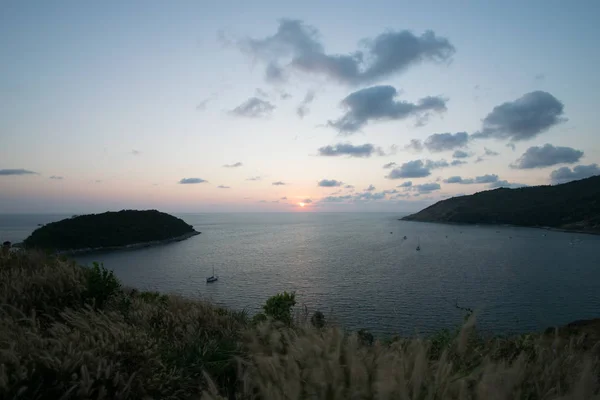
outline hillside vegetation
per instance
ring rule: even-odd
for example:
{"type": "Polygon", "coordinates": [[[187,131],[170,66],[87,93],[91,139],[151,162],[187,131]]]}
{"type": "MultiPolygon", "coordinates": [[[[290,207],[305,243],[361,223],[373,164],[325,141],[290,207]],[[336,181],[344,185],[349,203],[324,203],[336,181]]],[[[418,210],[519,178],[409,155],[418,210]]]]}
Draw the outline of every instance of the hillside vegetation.
{"type": "Polygon", "coordinates": [[[141,243],[166,240],[197,233],[191,225],[176,217],[154,210],[139,211],[135,210],[123,210],[118,212],[107,212],[99,214],[82,215],[51,223],[37,229],[24,241],[25,247],[58,250],[56,251],[118,247],[141,243]]]}
{"type": "Polygon", "coordinates": [[[401,218],[408,221],[464,223],[507,224],[536,227],[548,227],[589,232],[600,233],[600,175],[581,180],[554,186],[539,186],[514,189],[502,188],[476,193],[472,195],[455,197],[441,201],[417,213],[401,218]]]}
{"type": "Polygon", "coordinates": [[[460,329],[443,331],[430,338],[397,338],[376,341],[368,332],[344,333],[339,327],[327,325],[322,314],[293,316],[294,294],[285,293],[269,299],[264,306],[264,313],[250,319],[246,313],[227,310],[202,301],[123,288],[114,276],[99,265],[89,268],[80,267],[73,262],[34,252],[0,255],[0,398],[8,399],[285,399],[589,399],[599,395],[598,337],[570,333],[534,334],[508,338],[485,338],[478,335],[472,317],[460,329]]]}

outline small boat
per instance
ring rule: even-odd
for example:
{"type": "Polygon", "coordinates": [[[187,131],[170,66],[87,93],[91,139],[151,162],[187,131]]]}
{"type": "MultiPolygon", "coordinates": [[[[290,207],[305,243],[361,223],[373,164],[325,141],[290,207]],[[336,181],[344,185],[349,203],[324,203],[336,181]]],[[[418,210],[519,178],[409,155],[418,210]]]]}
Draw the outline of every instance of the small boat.
{"type": "Polygon", "coordinates": [[[211,276],[207,278],[206,277],[206,282],[208,283],[212,283],[217,281],[218,280],[218,276],[215,276],[214,271],[214,266],[213,268],[213,272],[212,276],[211,276]]]}
{"type": "Polygon", "coordinates": [[[417,251],[420,251],[420,241],[418,237],[418,244],[416,248],[417,251]]]}

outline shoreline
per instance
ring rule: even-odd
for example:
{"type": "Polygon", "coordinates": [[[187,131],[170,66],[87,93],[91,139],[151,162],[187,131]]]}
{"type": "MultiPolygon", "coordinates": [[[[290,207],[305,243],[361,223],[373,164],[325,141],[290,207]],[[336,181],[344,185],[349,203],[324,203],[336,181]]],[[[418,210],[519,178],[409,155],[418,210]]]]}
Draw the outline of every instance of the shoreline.
{"type": "MultiPolygon", "coordinates": [[[[182,235],[166,239],[160,240],[136,243],[122,246],[116,246],[92,248],[74,249],[57,251],[56,254],[61,255],[78,255],[96,252],[124,250],[132,250],[142,248],[152,247],[185,240],[202,233],[194,230],[193,232],[186,233],[182,235]]],[[[16,248],[25,249],[22,245],[22,243],[17,243],[12,247],[16,248]]]]}
{"type": "Polygon", "coordinates": [[[558,232],[569,233],[587,234],[590,235],[600,236],[600,231],[594,231],[578,230],[561,228],[541,226],[535,226],[519,225],[504,223],[477,223],[459,222],[437,221],[429,221],[413,219],[407,219],[403,218],[397,218],[398,221],[412,222],[441,224],[450,225],[473,226],[496,226],[507,227],[528,228],[545,230],[558,232]]]}

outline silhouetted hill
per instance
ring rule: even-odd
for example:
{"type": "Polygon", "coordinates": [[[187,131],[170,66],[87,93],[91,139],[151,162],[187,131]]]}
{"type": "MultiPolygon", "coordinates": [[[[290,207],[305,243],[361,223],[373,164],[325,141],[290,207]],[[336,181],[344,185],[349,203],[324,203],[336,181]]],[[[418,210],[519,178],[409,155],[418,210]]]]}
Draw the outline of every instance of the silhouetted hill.
{"type": "Polygon", "coordinates": [[[189,237],[197,233],[191,225],[176,217],[154,210],[139,211],[135,210],[124,210],[117,212],[107,212],[103,213],[77,216],[49,224],[37,229],[23,243],[29,248],[39,248],[60,251],[122,247],[136,244],[169,240],[189,237]]]}
{"type": "Polygon", "coordinates": [[[512,189],[502,188],[480,192],[467,196],[455,197],[441,201],[417,213],[402,218],[402,220],[428,222],[500,224],[508,224],[535,227],[548,227],[589,232],[600,233],[600,176],[595,176],[586,179],[553,186],[541,186],[512,189]]]}

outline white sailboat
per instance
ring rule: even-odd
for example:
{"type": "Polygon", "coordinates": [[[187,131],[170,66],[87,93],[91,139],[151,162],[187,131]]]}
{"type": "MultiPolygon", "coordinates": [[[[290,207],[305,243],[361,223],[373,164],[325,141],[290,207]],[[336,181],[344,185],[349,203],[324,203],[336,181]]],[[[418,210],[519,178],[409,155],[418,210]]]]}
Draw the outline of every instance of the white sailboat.
{"type": "Polygon", "coordinates": [[[213,269],[213,273],[211,277],[206,278],[206,282],[208,283],[212,283],[217,281],[218,280],[218,276],[215,276],[214,270],[214,266],[213,269]]]}

